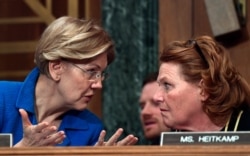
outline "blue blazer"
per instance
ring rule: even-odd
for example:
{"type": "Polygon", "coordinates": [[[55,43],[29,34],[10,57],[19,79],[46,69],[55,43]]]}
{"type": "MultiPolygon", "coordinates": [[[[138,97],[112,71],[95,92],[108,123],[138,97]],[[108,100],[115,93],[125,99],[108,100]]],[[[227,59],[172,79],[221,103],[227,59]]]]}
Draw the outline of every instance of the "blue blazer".
{"type": "MultiPolygon", "coordinates": [[[[34,106],[35,92],[35,88],[36,84],[39,74],[39,69],[35,67],[23,82],[5,81],[0,81],[0,133],[12,133],[13,137],[13,146],[22,139],[23,133],[22,122],[21,117],[18,110],[21,108],[27,111],[30,120],[33,124],[37,124],[34,106]]],[[[82,111],[71,110],[63,115],[61,124],[59,130],[65,131],[66,137],[62,143],[56,146],[81,146],[94,145],[97,141],[100,133],[103,128],[101,120],[95,115],[88,110],[86,109],[82,111]]]]}

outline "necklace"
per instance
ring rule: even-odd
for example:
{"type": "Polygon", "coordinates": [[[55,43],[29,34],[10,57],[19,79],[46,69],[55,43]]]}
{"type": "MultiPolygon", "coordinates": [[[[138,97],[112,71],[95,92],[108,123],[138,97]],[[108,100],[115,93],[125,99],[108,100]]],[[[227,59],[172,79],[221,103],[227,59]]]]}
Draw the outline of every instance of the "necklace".
{"type": "MultiPolygon", "coordinates": [[[[238,115],[237,118],[236,123],[234,127],[234,132],[236,132],[238,127],[239,122],[242,114],[243,114],[243,111],[241,110],[238,115]]],[[[230,117],[227,122],[225,128],[225,130],[223,131],[227,132],[228,131],[228,127],[230,122],[231,116],[230,117]]]]}

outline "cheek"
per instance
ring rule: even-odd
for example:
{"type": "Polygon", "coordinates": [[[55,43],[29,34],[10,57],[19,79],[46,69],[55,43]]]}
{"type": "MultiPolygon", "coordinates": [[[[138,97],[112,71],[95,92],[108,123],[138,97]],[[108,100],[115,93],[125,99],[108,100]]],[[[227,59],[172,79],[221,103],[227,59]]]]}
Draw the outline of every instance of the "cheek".
{"type": "Polygon", "coordinates": [[[185,114],[185,110],[189,107],[189,105],[187,101],[189,97],[190,98],[188,94],[186,93],[188,92],[182,91],[174,91],[167,93],[165,97],[165,100],[166,104],[172,115],[177,116],[179,116],[181,114],[185,114]]]}
{"type": "Polygon", "coordinates": [[[184,116],[186,116],[192,114],[199,109],[200,109],[201,105],[199,102],[196,92],[196,90],[189,89],[187,90],[183,90],[173,93],[169,95],[168,94],[168,99],[170,104],[169,104],[172,110],[172,112],[177,112],[175,113],[181,114],[184,116]]]}
{"type": "Polygon", "coordinates": [[[166,100],[167,105],[170,105],[168,106],[172,108],[175,107],[180,107],[180,106],[182,102],[183,97],[181,96],[180,92],[178,92],[174,91],[176,92],[171,92],[167,93],[165,97],[165,102],[166,100]]]}
{"type": "Polygon", "coordinates": [[[61,89],[66,90],[67,93],[70,94],[77,94],[75,93],[82,94],[80,93],[84,92],[89,89],[91,84],[82,77],[66,77],[63,79],[61,79],[60,83],[61,89]]]}
{"type": "Polygon", "coordinates": [[[90,90],[91,84],[91,83],[84,81],[80,81],[78,82],[76,81],[72,83],[70,84],[72,85],[68,84],[68,88],[69,92],[72,91],[72,93],[76,92],[81,93],[86,92],[89,88],[90,90]]]}
{"type": "Polygon", "coordinates": [[[157,118],[162,118],[161,112],[159,107],[157,106],[153,106],[149,108],[150,110],[150,114],[153,114],[151,115],[157,118]]]}
{"type": "Polygon", "coordinates": [[[159,123],[163,123],[163,119],[160,109],[159,111],[155,111],[155,117],[158,119],[159,123]]]}
{"type": "Polygon", "coordinates": [[[73,94],[77,92],[87,90],[87,88],[88,88],[86,84],[82,83],[80,84],[68,84],[66,88],[67,88],[68,92],[71,94],[73,94]]]}

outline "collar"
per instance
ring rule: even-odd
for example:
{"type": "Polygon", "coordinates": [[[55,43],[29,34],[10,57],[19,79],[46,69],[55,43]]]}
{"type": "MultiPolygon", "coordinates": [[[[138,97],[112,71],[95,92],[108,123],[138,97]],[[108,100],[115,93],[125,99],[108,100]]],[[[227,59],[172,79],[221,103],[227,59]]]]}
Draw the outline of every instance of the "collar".
{"type": "MultiPolygon", "coordinates": [[[[28,113],[30,117],[30,119],[33,118],[33,120],[31,121],[33,124],[37,123],[35,115],[35,107],[34,109],[35,102],[34,104],[35,96],[35,88],[40,72],[38,68],[36,67],[31,71],[25,79],[21,88],[17,99],[16,106],[17,108],[21,108],[25,109],[28,113]]],[[[81,111],[77,111],[71,110],[63,115],[62,123],[60,128],[67,129],[88,129],[88,125],[85,119],[86,118],[86,114],[90,114],[88,110],[81,111]]]]}
{"type": "Polygon", "coordinates": [[[36,83],[40,73],[38,68],[34,68],[28,75],[25,79],[21,88],[19,94],[17,98],[16,107],[18,108],[22,108],[29,112],[34,114],[35,112],[34,106],[35,94],[35,89],[36,83]]]}

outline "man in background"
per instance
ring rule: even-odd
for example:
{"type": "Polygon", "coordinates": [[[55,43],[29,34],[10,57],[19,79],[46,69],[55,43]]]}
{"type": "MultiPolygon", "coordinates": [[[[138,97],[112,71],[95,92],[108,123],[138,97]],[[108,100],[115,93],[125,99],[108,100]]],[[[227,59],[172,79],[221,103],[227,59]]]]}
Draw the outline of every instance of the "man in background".
{"type": "Polygon", "coordinates": [[[140,98],[139,102],[140,106],[140,117],[144,133],[145,138],[150,141],[151,146],[152,145],[158,145],[160,144],[160,140],[161,132],[170,131],[170,129],[164,125],[163,120],[159,106],[153,99],[154,94],[156,90],[159,86],[156,80],[157,80],[158,72],[156,72],[148,75],[144,80],[142,85],[142,89],[140,98]]]}

